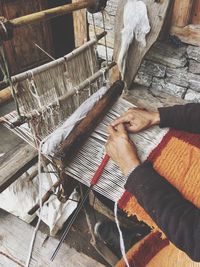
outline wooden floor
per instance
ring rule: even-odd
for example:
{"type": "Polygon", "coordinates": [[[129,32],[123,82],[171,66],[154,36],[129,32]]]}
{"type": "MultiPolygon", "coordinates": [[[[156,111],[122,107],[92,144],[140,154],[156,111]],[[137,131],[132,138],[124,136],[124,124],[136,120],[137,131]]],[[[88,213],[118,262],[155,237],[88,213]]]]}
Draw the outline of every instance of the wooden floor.
{"type": "MultiPolygon", "coordinates": [[[[24,266],[28,255],[28,250],[33,232],[33,227],[25,223],[14,216],[9,214],[2,210],[0,210],[0,267],[15,267],[24,266]]],[[[30,267],[44,267],[48,266],[63,267],[103,267],[103,265],[83,254],[78,252],[64,243],[59,252],[59,253],[53,262],[54,263],[50,262],[50,258],[59,241],[42,233],[38,232],[34,251],[30,267]]]]}

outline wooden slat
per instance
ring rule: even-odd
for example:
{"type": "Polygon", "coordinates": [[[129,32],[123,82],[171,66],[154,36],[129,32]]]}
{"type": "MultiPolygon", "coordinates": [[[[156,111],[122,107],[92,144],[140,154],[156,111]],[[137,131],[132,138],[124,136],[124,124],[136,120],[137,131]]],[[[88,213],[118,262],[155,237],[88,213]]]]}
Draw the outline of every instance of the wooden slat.
{"type": "Polygon", "coordinates": [[[174,35],[178,37],[182,42],[198,46],[200,46],[200,25],[189,25],[187,26],[182,28],[180,27],[173,26],[170,31],[171,35],[174,35]]]}
{"type": "MultiPolygon", "coordinates": [[[[145,55],[157,39],[165,22],[165,19],[168,13],[169,8],[173,1],[169,0],[161,1],[143,0],[147,6],[149,19],[150,20],[151,30],[147,37],[147,44],[145,48],[141,48],[138,42],[133,42],[130,47],[126,67],[125,81],[128,87],[130,86],[136,75],[143,59],[145,55]]],[[[121,35],[120,33],[123,27],[123,13],[124,7],[127,1],[128,0],[120,0],[119,3],[117,12],[116,16],[115,31],[115,40],[114,55],[114,59],[117,63],[117,60],[121,45],[121,35]]]]}
{"type": "MultiPolygon", "coordinates": [[[[12,215],[9,214],[2,210],[0,210],[0,266],[5,267],[25,266],[25,264],[28,254],[28,250],[33,232],[33,227],[20,220],[12,215]]],[[[38,232],[30,266],[31,267],[36,267],[40,266],[45,267],[49,266],[54,267],[58,267],[63,266],[72,267],[76,266],[83,267],[103,267],[103,265],[83,254],[78,252],[74,249],[69,247],[67,244],[63,244],[60,250],[58,255],[53,262],[54,263],[50,262],[50,257],[56,246],[59,241],[54,238],[50,237],[40,232],[38,232]]]]}
{"type": "Polygon", "coordinates": [[[193,5],[194,0],[175,0],[173,12],[172,21],[172,26],[173,26],[183,27],[189,24],[191,16],[191,13],[193,5]]]}
{"type": "Polygon", "coordinates": [[[18,144],[2,157],[0,159],[0,193],[3,191],[26,171],[37,162],[37,150],[33,149],[30,145],[28,145],[23,142],[19,144],[18,144]]]}
{"type": "MultiPolygon", "coordinates": [[[[87,22],[86,9],[82,9],[84,10],[81,10],[73,12],[73,16],[74,32],[75,46],[78,47],[82,45],[87,41],[88,37],[87,22]]],[[[84,1],[82,0],[72,0],[72,3],[84,1]]]]}

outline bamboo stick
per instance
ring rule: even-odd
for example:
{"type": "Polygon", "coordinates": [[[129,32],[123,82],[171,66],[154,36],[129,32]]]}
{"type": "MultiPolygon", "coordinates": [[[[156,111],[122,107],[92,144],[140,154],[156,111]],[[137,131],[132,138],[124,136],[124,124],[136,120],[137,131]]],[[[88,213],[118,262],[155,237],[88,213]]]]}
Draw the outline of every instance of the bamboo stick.
{"type": "MultiPolygon", "coordinates": [[[[101,69],[95,73],[90,77],[86,80],[81,83],[78,87],[68,92],[62,96],[58,98],[58,100],[54,101],[51,105],[51,107],[56,107],[59,100],[60,104],[61,103],[64,102],[71,97],[77,93],[77,91],[82,91],[82,90],[93,82],[97,80],[103,74],[103,70],[101,69]]],[[[13,127],[17,127],[25,123],[26,121],[38,116],[38,113],[40,113],[44,112],[44,109],[38,109],[37,112],[34,111],[28,114],[25,114],[26,120],[22,120],[18,119],[14,122],[12,122],[13,127]]],[[[115,66],[116,63],[113,62],[105,68],[104,67],[104,71],[105,73],[114,66],[115,66]]],[[[47,105],[46,110],[48,107],[47,105]]]]}
{"type": "Polygon", "coordinates": [[[49,69],[57,66],[64,63],[65,62],[71,60],[75,55],[79,55],[81,53],[86,49],[89,47],[94,45],[95,44],[107,34],[107,32],[103,32],[100,34],[96,36],[98,37],[94,39],[87,42],[83,45],[82,46],[77,48],[70,53],[63,57],[47,63],[45,64],[28,71],[26,71],[17,75],[16,75],[11,78],[13,83],[16,83],[31,77],[37,74],[45,71],[49,69]]]}
{"type": "Polygon", "coordinates": [[[58,16],[64,15],[70,13],[74,11],[83,9],[89,7],[93,6],[95,4],[95,0],[82,0],[84,1],[75,2],[77,3],[68,4],[57,7],[45,10],[35,13],[24,16],[10,20],[10,22],[13,26],[14,28],[30,24],[36,23],[54,18],[58,16]]]}

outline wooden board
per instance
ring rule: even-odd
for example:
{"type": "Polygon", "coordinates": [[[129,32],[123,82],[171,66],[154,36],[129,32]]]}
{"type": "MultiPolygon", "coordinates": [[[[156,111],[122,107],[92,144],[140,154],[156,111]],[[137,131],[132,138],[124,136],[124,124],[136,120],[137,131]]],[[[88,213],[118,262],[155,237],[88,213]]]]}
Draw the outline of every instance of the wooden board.
{"type": "Polygon", "coordinates": [[[37,162],[37,150],[33,149],[30,145],[28,145],[23,142],[22,142],[20,143],[19,143],[8,152],[2,157],[0,159],[0,193],[3,191],[18,178],[26,171],[37,162]]]}
{"type": "Polygon", "coordinates": [[[173,11],[172,21],[172,25],[174,26],[183,27],[189,24],[189,21],[191,17],[191,13],[193,5],[194,0],[175,0],[173,11]]]}
{"type": "Polygon", "coordinates": [[[153,111],[157,110],[157,108],[166,106],[170,106],[178,104],[185,104],[189,102],[187,101],[182,99],[163,92],[161,92],[155,89],[150,89],[146,87],[138,85],[134,85],[130,88],[134,90],[129,90],[129,92],[123,95],[123,98],[135,105],[141,108],[145,108],[153,111]]]}
{"type": "MultiPolygon", "coordinates": [[[[125,81],[128,88],[129,88],[137,73],[141,63],[145,55],[157,39],[161,31],[165,21],[166,16],[167,16],[170,5],[174,1],[168,0],[163,0],[159,3],[153,0],[143,0],[147,6],[149,19],[150,20],[151,30],[147,37],[147,44],[145,48],[141,48],[135,40],[131,45],[129,49],[129,54],[127,62],[127,67],[125,77],[125,81]]],[[[115,30],[115,37],[114,56],[114,60],[117,62],[118,55],[120,50],[121,42],[121,35],[120,33],[123,28],[123,13],[124,7],[127,1],[128,0],[120,0],[119,3],[116,15],[115,30]]]]}
{"type": "MultiPolygon", "coordinates": [[[[40,65],[45,62],[49,61],[48,57],[36,47],[34,43],[38,44],[41,47],[50,54],[53,55],[53,48],[51,32],[50,23],[46,22],[35,25],[30,25],[19,28],[14,30],[14,37],[12,40],[4,42],[4,46],[7,58],[12,75],[23,71],[29,67],[29,68],[40,65]]],[[[0,1],[0,16],[4,16],[8,19],[12,19],[15,18],[45,9],[47,6],[47,0],[34,0],[29,1],[23,0],[6,0],[0,1]]]]}
{"type": "MultiPolygon", "coordinates": [[[[15,217],[16,216],[11,215],[0,209],[0,267],[15,267],[24,266],[28,255],[28,250],[29,246],[32,236],[34,228],[15,217]]],[[[35,246],[30,267],[37,267],[39,266],[44,267],[48,266],[63,267],[86,267],[103,267],[103,265],[83,254],[78,252],[64,243],[59,252],[53,263],[50,260],[51,255],[57,246],[58,242],[55,238],[49,237],[45,234],[38,232],[35,246]]]]}
{"type": "MultiPolygon", "coordinates": [[[[75,47],[78,47],[82,45],[86,42],[87,42],[88,37],[87,22],[87,18],[86,9],[82,9],[84,10],[81,10],[73,12],[73,17],[74,31],[75,47]]],[[[79,0],[72,0],[72,3],[79,2],[81,1],[79,0]]],[[[82,1],[84,0],[80,0],[82,1]]]]}
{"type": "Polygon", "coordinates": [[[196,25],[190,24],[190,25],[183,27],[179,27],[175,26],[171,27],[170,34],[173,35],[177,36],[182,42],[190,44],[197,46],[200,46],[200,25],[196,25]]]}

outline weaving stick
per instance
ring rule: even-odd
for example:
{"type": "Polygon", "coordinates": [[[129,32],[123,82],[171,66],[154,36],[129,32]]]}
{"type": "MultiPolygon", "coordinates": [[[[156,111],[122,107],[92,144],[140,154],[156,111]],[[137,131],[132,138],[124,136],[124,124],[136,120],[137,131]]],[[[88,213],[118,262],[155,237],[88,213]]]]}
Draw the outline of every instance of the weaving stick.
{"type": "Polygon", "coordinates": [[[106,93],[94,106],[89,112],[85,118],[74,128],[65,141],[61,144],[57,150],[53,159],[54,163],[62,170],[66,165],[66,163],[69,163],[73,158],[87,139],[106,114],[111,108],[121,94],[123,90],[124,86],[124,81],[116,81],[110,88],[106,93]]]}
{"type": "Polygon", "coordinates": [[[103,159],[97,170],[94,175],[90,183],[90,186],[87,191],[84,197],[78,206],[72,218],[66,228],[55,250],[53,254],[52,255],[51,260],[52,262],[55,258],[60,248],[71,228],[71,227],[78,215],[85,202],[86,201],[89,194],[92,189],[98,182],[104,169],[108,162],[110,158],[107,154],[106,154],[103,159]]]}

